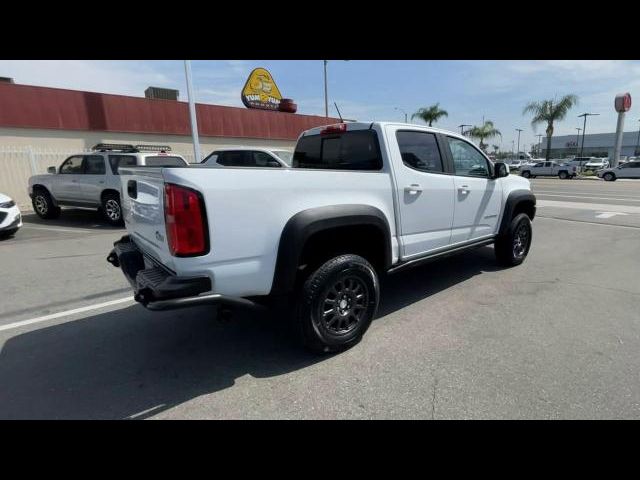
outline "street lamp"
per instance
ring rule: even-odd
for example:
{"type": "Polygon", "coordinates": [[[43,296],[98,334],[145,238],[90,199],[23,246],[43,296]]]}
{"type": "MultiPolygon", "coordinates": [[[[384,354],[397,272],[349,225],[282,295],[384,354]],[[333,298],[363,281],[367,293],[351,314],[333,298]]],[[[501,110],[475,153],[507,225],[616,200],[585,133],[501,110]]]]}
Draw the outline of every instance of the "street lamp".
{"type": "Polygon", "coordinates": [[[584,141],[586,133],[586,120],[588,116],[595,116],[600,114],[594,113],[584,113],[578,116],[579,117],[584,117],[584,122],[582,132],[582,142],[580,152],[580,158],[581,156],[582,158],[583,154],[584,141]]]}
{"type": "Polygon", "coordinates": [[[396,107],[395,106],[395,110],[402,111],[404,113],[405,119],[405,123],[408,123],[407,115],[406,110],[405,112],[402,108],[396,107]]]}
{"type": "Polygon", "coordinates": [[[199,163],[201,160],[199,140],[195,105],[192,82],[191,65],[189,60],[184,60],[185,71],[187,87],[190,121],[195,160],[195,163],[199,163]]]}
{"type": "Polygon", "coordinates": [[[469,126],[473,126],[469,124],[462,124],[458,126],[461,128],[461,134],[465,135],[464,134],[463,129],[465,128],[463,127],[469,126]]]}
{"type": "Polygon", "coordinates": [[[520,139],[520,135],[523,130],[521,129],[516,129],[514,130],[518,131],[518,145],[516,155],[517,156],[519,157],[519,153],[520,139]]]}

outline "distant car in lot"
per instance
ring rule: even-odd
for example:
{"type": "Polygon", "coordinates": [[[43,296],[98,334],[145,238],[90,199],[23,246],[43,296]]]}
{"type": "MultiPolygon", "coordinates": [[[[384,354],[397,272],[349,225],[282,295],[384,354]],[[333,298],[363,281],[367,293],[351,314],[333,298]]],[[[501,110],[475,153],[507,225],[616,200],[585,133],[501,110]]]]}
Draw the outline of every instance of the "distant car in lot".
{"type": "Polygon", "coordinates": [[[22,225],[22,219],[20,210],[14,201],[7,195],[0,193],[0,237],[7,237],[15,234],[22,225]]]}
{"type": "Polygon", "coordinates": [[[604,179],[606,181],[614,181],[619,178],[633,178],[640,179],[640,160],[633,160],[613,168],[606,168],[598,171],[597,176],[604,179]]]}
{"type": "Polygon", "coordinates": [[[292,152],[286,150],[274,149],[269,149],[257,147],[241,147],[237,148],[228,148],[215,150],[199,163],[207,166],[216,167],[245,167],[278,168],[287,168],[291,166],[292,152]]]}
{"type": "Polygon", "coordinates": [[[118,171],[121,166],[185,167],[189,164],[182,156],[168,153],[172,149],[168,146],[150,145],[136,145],[106,144],[102,143],[93,147],[92,151],[75,154],[69,157],[57,168],[53,166],[48,168],[48,174],[29,177],[28,190],[35,213],[43,219],[57,218],[60,214],[62,206],[68,206],[101,210],[109,224],[118,225],[122,224],[121,195],[121,184],[118,171]]]}
{"type": "Polygon", "coordinates": [[[583,167],[583,171],[596,171],[605,168],[609,168],[610,166],[609,160],[605,158],[593,158],[585,163],[583,167]]]}
{"type": "Polygon", "coordinates": [[[539,162],[532,166],[527,166],[521,167],[521,176],[528,178],[534,178],[538,176],[557,176],[562,179],[569,179],[575,177],[576,173],[576,167],[565,164],[561,164],[555,161],[550,161],[546,162],[539,162]]]}
{"type": "Polygon", "coordinates": [[[507,164],[508,167],[510,171],[515,171],[520,169],[524,163],[524,161],[520,160],[512,160],[511,162],[507,164]]]}

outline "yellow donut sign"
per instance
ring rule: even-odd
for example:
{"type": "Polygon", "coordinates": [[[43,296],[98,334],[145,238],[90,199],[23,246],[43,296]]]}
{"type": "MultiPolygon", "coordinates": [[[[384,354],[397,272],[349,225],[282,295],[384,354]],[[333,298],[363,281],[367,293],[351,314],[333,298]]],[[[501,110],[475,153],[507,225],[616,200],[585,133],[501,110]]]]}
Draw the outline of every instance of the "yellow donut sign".
{"type": "Polygon", "coordinates": [[[248,108],[253,108],[273,110],[278,110],[282,96],[271,74],[265,68],[256,68],[250,74],[242,91],[241,98],[244,105],[248,108]]]}

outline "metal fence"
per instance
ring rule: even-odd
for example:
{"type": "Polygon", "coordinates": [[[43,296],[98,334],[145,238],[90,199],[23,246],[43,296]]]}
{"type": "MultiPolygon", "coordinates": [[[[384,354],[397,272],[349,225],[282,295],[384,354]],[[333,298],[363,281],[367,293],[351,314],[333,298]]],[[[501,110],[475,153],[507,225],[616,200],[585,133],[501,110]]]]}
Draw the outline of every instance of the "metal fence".
{"type": "MultiPolygon", "coordinates": [[[[0,146],[0,192],[10,196],[23,210],[31,210],[31,201],[28,195],[28,180],[31,175],[44,174],[49,166],[58,166],[69,156],[80,153],[79,151],[50,149],[46,148],[26,146],[15,147],[7,146],[0,146]]],[[[193,151],[171,151],[182,156],[191,164],[194,160],[193,151]]]]}

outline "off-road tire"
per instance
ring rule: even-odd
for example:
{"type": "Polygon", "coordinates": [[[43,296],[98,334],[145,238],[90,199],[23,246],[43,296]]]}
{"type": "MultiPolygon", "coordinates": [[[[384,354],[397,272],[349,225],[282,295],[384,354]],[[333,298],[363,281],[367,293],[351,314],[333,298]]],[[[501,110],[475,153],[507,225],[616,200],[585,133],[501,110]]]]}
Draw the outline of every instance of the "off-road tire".
{"type": "Polygon", "coordinates": [[[315,353],[323,353],[343,351],[358,343],[371,324],[377,310],[379,299],[379,283],[377,275],[371,264],[365,259],[356,255],[346,254],[330,259],[308,276],[301,289],[295,313],[294,325],[299,338],[304,346],[315,353]]]}
{"type": "Polygon", "coordinates": [[[499,264],[506,266],[516,266],[521,264],[525,259],[528,254],[531,245],[532,237],[532,228],[531,221],[525,213],[521,213],[514,217],[506,231],[496,239],[494,247],[496,258],[499,264]]]}

